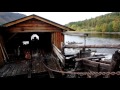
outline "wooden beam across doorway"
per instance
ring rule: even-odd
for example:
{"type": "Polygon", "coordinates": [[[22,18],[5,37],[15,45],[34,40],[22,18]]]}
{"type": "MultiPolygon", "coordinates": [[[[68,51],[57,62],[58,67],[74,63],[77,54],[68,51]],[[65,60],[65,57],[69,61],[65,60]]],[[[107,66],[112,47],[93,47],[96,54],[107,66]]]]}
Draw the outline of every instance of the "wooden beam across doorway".
{"type": "Polygon", "coordinates": [[[17,35],[17,33],[14,33],[14,34],[10,36],[6,42],[7,42],[17,35]]]}

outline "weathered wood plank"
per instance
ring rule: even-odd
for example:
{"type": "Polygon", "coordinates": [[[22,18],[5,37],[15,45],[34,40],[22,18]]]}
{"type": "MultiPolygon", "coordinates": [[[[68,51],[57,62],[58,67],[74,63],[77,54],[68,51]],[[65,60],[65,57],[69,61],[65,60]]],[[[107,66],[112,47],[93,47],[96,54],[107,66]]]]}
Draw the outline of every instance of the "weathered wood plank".
{"type": "Polygon", "coordinates": [[[0,42],[0,48],[5,61],[6,62],[8,61],[6,60],[7,58],[4,51],[2,44],[0,42]]]}
{"type": "Polygon", "coordinates": [[[20,75],[21,73],[22,63],[21,63],[17,64],[17,66],[16,75],[20,75]]]}
{"type": "Polygon", "coordinates": [[[16,66],[16,64],[11,64],[11,66],[10,71],[6,74],[6,78],[8,76],[14,76],[13,73],[13,71],[17,69],[16,66]]]}
{"type": "Polygon", "coordinates": [[[44,23],[24,23],[16,25],[17,28],[17,26],[20,27],[54,27],[54,26],[44,23]]]}
{"type": "Polygon", "coordinates": [[[35,29],[37,28],[31,29],[23,29],[20,28],[16,29],[12,29],[8,31],[12,33],[18,33],[16,32],[20,33],[21,31],[21,33],[28,32],[61,32],[57,29],[58,30],[54,29],[41,29],[39,28],[35,29]]]}
{"type": "Polygon", "coordinates": [[[32,25],[31,27],[27,26],[29,27],[25,26],[27,27],[14,27],[10,28],[10,30],[15,29],[22,29],[26,30],[27,29],[31,30],[38,29],[42,29],[53,30],[51,29],[56,30],[62,30],[60,29],[55,27],[47,26],[49,27],[39,26],[35,27],[37,26],[33,27],[32,25]]]}
{"type": "Polygon", "coordinates": [[[100,63],[100,71],[105,72],[106,71],[110,71],[110,64],[100,63]]]}
{"type": "Polygon", "coordinates": [[[31,70],[34,70],[34,73],[38,73],[39,64],[38,60],[35,60],[32,62],[33,66],[34,69],[31,70]]]}
{"type": "Polygon", "coordinates": [[[65,57],[63,56],[61,51],[53,44],[53,50],[54,52],[60,60],[64,67],[65,63],[65,57]]]}
{"type": "Polygon", "coordinates": [[[76,58],[75,61],[78,62],[81,60],[91,60],[96,59],[100,60],[101,58],[105,58],[105,56],[98,56],[96,57],[92,57],[80,58],[76,58]]]}
{"type": "MultiPolygon", "coordinates": [[[[98,72],[98,71],[109,71],[110,68],[110,64],[102,63],[101,62],[91,61],[91,60],[82,60],[83,59],[79,60],[79,62],[78,63],[80,62],[81,63],[80,61],[82,61],[82,66],[83,66],[82,68],[84,68],[85,70],[89,70],[89,71],[97,71],[98,72]]],[[[79,67],[79,66],[76,66],[76,67],[79,67]]],[[[79,65],[79,64],[78,64],[79,65]]]]}
{"type": "Polygon", "coordinates": [[[7,64],[1,68],[0,69],[0,77],[2,74],[3,73],[9,68],[9,64],[7,64]]]}
{"type": "MultiPolygon", "coordinates": [[[[19,75],[28,74],[28,61],[24,60],[25,61],[18,61],[10,63],[6,65],[4,66],[6,67],[1,68],[0,71],[0,77],[14,76],[19,75]]],[[[51,78],[55,75],[52,75],[52,72],[50,72],[47,70],[45,68],[43,64],[44,63],[41,63],[41,59],[43,59],[43,56],[42,56],[39,58],[40,60],[33,60],[32,63],[33,65],[31,74],[32,73],[37,73],[48,72],[50,74],[51,78]],[[36,71],[33,71],[34,70],[36,71]]],[[[56,60],[54,57],[55,56],[48,55],[50,56],[49,59],[47,55],[48,60],[47,64],[49,68],[56,70],[60,70],[59,64],[58,66],[56,60]]]]}
{"type": "Polygon", "coordinates": [[[21,72],[21,74],[27,74],[28,66],[28,62],[25,60],[22,65],[21,72]]]}
{"type": "Polygon", "coordinates": [[[17,74],[17,70],[18,72],[20,68],[19,67],[19,63],[18,63],[14,65],[14,68],[12,72],[11,76],[16,76],[17,74]]]}
{"type": "Polygon", "coordinates": [[[87,46],[81,45],[65,45],[62,47],[67,48],[118,48],[119,49],[120,48],[120,44],[109,44],[107,45],[85,45],[87,46]]]}
{"type": "Polygon", "coordinates": [[[8,69],[4,71],[1,75],[1,77],[5,77],[12,67],[13,66],[9,66],[9,68],[6,68],[8,69]]]}

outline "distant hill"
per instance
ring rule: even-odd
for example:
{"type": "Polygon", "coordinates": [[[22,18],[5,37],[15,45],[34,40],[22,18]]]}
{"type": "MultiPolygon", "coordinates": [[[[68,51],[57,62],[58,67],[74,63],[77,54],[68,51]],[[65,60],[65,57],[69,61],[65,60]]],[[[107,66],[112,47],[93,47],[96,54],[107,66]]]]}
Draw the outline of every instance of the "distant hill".
{"type": "Polygon", "coordinates": [[[5,12],[0,12],[0,25],[14,20],[21,18],[26,16],[27,15],[17,13],[5,12]]]}
{"type": "Polygon", "coordinates": [[[73,22],[71,22],[65,25],[71,28],[76,30],[77,31],[81,31],[85,32],[85,31],[89,32],[93,31],[94,32],[120,32],[120,12],[113,12],[111,13],[99,16],[95,18],[87,19],[83,21],[73,22]]]}

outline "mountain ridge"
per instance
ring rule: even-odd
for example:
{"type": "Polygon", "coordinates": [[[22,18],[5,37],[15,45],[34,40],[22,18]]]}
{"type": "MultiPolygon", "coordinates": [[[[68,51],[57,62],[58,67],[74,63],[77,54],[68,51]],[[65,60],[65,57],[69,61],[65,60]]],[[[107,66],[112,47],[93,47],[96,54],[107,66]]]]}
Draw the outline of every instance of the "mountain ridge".
{"type": "Polygon", "coordinates": [[[0,12],[0,25],[13,21],[21,18],[25,17],[26,15],[18,13],[8,12],[0,12]]]}

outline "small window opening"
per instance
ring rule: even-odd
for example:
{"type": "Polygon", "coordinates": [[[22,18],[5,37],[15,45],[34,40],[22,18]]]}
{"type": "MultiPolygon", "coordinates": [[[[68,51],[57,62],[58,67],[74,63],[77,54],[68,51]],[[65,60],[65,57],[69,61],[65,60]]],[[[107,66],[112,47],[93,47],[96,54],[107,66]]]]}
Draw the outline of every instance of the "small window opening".
{"type": "Polygon", "coordinates": [[[31,37],[31,41],[32,40],[36,39],[39,40],[39,36],[37,34],[33,34],[31,37]]]}

